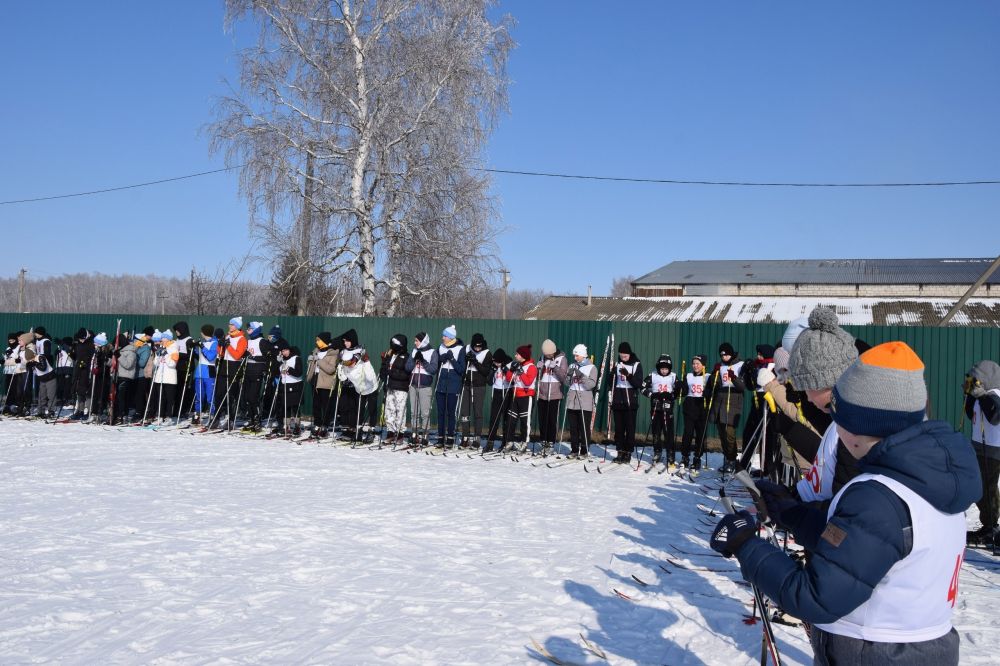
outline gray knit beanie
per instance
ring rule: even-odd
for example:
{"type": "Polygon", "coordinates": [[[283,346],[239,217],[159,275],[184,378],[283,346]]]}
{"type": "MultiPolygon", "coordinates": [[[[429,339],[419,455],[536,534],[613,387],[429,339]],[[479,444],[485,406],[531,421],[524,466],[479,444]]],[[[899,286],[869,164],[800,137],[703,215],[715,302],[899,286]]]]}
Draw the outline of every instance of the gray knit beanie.
{"type": "Polygon", "coordinates": [[[809,327],[799,335],[791,351],[789,365],[789,376],[794,387],[799,390],[821,390],[833,387],[842,373],[858,358],[858,353],[851,335],[839,327],[836,313],[830,308],[818,306],[810,313],[808,320],[809,327]]]}

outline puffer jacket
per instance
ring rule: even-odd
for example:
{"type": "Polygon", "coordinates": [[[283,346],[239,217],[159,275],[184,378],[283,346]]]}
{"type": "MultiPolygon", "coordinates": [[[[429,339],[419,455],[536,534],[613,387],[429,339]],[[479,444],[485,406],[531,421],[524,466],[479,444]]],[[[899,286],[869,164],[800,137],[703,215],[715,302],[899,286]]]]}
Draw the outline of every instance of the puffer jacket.
{"type": "Polygon", "coordinates": [[[318,390],[332,390],[337,376],[338,352],[332,348],[322,351],[315,347],[311,353],[307,371],[307,380],[318,390]]]}
{"type": "Polygon", "coordinates": [[[544,356],[536,362],[539,374],[538,383],[538,398],[545,400],[558,400],[563,398],[562,386],[567,376],[568,366],[566,354],[558,349],[551,359],[544,356]]]}
{"type": "Polygon", "coordinates": [[[461,390],[466,367],[466,348],[461,339],[456,338],[451,346],[440,345],[438,349],[439,373],[436,392],[447,394],[458,394],[461,390]]]}
{"type": "Polygon", "coordinates": [[[563,382],[566,387],[566,409],[592,412],[594,408],[594,392],[597,382],[597,367],[586,358],[582,363],[570,365],[567,369],[563,382]]]}

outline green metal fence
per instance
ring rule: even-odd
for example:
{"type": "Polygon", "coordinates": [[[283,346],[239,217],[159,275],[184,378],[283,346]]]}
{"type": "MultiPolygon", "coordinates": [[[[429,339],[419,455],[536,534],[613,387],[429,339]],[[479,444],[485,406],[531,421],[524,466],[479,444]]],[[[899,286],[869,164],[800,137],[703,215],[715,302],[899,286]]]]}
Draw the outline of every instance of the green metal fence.
{"type": "MultiPolygon", "coordinates": [[[[503,320],[336,317],[259,317],[243,315],[243,321],[259,320],[265,323],[265,332],[276,323],[282,328],[283,336],[307,354],[313,347],[316,334],[325,330],[337,335],[353,327],[373,357],[388,347],[390,336],[402,332],[410,341],[417,332],[425,330],[436,343],[446,325],[455,324],[460,337],[467,343],[475,332],[484,334],[492,350],[502,346],[511,356],[516,346],[531,343],[537,357],[543,339],[550,338],[568,354],[575,344],[584,343],[599,363],[608,335],[613,331],[617,342],[628,341],[643,363],[645,373],[653,370],[656,358],[663,352],[673,356],[675,372],[680,372],[682,360],[705,353],[714,364],[719,343],[729,341],[743,356],[754,357],[754,347],[760,343],[777,344],[786,326],[775,324],[748,324],[503,320]]],[[[965,372],[977,361],[987,358],[1000,361],[1000,328],[873,326],[844,326],[847,331],[873,345],[896,339],[909,344],[925,362],[932,418],[944,419],[957,427],[961,419],[963,399],[961,388],[965,372]]],[[[0,331],[13,332],[43,325],[53,337],[71,336],[82,326],[113,335],[118,316],[109,314],[30,314],[0,313],[0,331]]],[[[177,315],[122,315],[122,330],[140,330],[148,325],[164,329],[183,319],[194,333],[206,322],[225,329],[228,317],[177,315]]],[[[644,433],[648,425],[648,412],[640,410],[637,431],[644,433]]],[[[606,429],[605,413],[598,413],[597,428],[606,429]]]]}

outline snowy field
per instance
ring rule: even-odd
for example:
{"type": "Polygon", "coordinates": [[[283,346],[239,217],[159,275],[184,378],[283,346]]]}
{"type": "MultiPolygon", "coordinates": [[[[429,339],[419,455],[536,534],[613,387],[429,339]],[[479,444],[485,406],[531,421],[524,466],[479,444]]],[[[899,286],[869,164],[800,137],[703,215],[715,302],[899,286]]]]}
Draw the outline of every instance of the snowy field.
{"type": "MultiPolygon", "coordinates": [[[[0,664],[528,664],[545,662],[532,640],[567,664],[751,664],[760,661],[760,626],[743,623],[752,598],[735,565],[707,549],[708,519],[697,503],[713,504],[699,484],[618,467],[605,474],[585,473],[578,462],[555,469],[502,459],[488,461],[221,436],[3,420],[0,433],[0,664]],[[689,564],[690,570],[667,563],[669,555],[689,564]]],[[[979,551],[968,551],[954,622],[962,635],[962,664],[994,664],[1000,647],[1000,563],[979,551]]],[[[785,663],[812,663],[802,628],[776,626],[785,663]]]]}

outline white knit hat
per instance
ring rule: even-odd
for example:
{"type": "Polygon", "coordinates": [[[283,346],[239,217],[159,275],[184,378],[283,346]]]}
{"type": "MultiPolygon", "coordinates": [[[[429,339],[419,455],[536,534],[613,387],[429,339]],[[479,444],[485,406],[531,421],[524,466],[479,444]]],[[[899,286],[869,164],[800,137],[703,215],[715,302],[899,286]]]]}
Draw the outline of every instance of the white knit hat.
{"type": "Polygon", "coordinates": [[[572,352],[574,356],[579,356],[588,357],[588,351],[587,347],[583,344],[578,344],[573,348],[572,352]]]}

